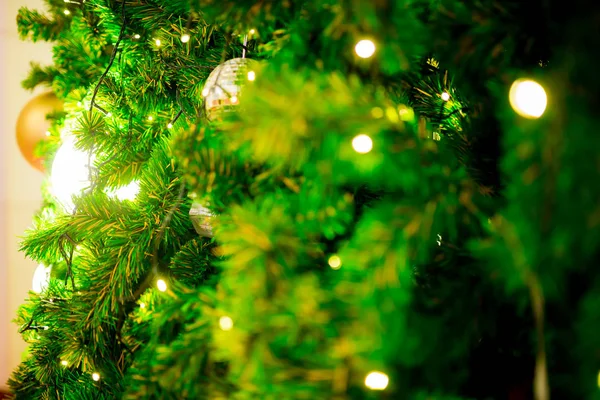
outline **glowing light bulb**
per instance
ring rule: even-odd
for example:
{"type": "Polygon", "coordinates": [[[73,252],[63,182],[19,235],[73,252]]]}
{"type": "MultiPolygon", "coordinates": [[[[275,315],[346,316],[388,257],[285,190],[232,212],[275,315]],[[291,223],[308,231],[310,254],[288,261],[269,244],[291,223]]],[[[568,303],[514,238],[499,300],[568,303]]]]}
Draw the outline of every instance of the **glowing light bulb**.
{"type": "MultiPolygon", "coordinates": [[[[57,152],[52,164],[50,179],[50,191],[67,212],[72,212],[75,207],[72,198],[75,195],[79,195],[89,184],[89,173],[88,166],[89,154],[75,148],[75,139],[71,137],[67,137],[57,152]]],[[[90,159],[93,163],[94,158],[90,159]]]]}
{"type": "Polygon", "coordinates": [[[127,200],[132,201],[136,198],[139,193],[140,189],[140,185],[138,181],[133,181],[127,185],[114,190],[107,193],[108,197],[115,197],[119,200],[123,201],[127,200]]]}
{"type": "Polygon", "coordinates": [[[365,59],[370,57],[374,54],[376,49],[375,45],[373,41],[367,39],[363,39],[358,42],[355,46],[355,51],[358,56],[365,59]]]}
{"type": "Polygon", "coordinates": [[[352,141],[352,145],[355,151],[361,154],[363,154],[367,153],[371,151],[373,147],[373,143],[371,138],[368,135],[362,134],[355,136],[352,141]]]}
{"type": "Polygon", "coordinates": [[[333,255],[329,258],[328,262],[329,266],[333,269],[336,270],[340,269],[342,264],[341,259],[340,257],[336,255],[333,255]]]}
{"type": "Polygon", "coordinates": [[[249,81],[254,81],[256,79],[256,75],[254,71],[249,71],[247,75],[249,81]]]}
{"type": "Polygon", "coordinates": [[[33,276],[32,283],[32,290],[37,293],[42,293],[48,287],[51,275],[51,266],[46,267],[44,264],[39,264],[36,269],[33,276]]]}
{"type": "Polygon", "coordinates": [[[153,116],[148,116],[148,121],[153,121],[154,117],[153,119],[153,116]]]}
{"type": "Polygon", "coordinates": [[[547,96],[543,87],[538,83],[532,80],[524,79],[519,79],[514,82],[510,88],[509,97],[510,104],[516,113],[525,118],[535,119],[542,116],[547,106],[547,96]]]}
{"type": "Polygon", "coordinates": [[[92,375],[92,379],[97,382],[98,381],[100,380],[100,374],[96,372],[95,371],[92,375]]]}
{"type": "Polygon", "coordinates": [[[157,287],[159,291],[164,292],[167,290],[167,283],[162,279],[158,279],[157,282],[157,287]]]}
{"type": "Polygon", "coordinates": [[[389,377],[384,373],[376,371],[372,371],[366,376],[365,381],[365,386],[372,390],[385,390],[388,385],[389,381],[389,377]]]}
{"type": "Polygon", "coordinates": [[[140,306],[140,308],[144,309],[146,307],[145,303],[141,302],[139,306],[140,306]]]}
{"type": "Polygon", "coordinates": [[[51,132],[50,131],[46,131],[45,134],[46,136],[50,136],[51,134],[51,132]]]}
{"type": "Polygon", "coordinates": [[[66,366],[68,366],[68,362],[66,360],[62,360],[61,363],[61,365],[66,366]]]}
{"type": "Polygon", "coordinates": [[[134,34],[134,36],[132,36],[136,39],[140,39],[141,38],[140,34],[134,34]]]}
{"type": "Polygon", "coordinates": [[[441,95],[442,100],[444,101],[448,101],[450,98],[450,96],[448,92],[444,91],[441,95]]]}
{"type": "Polygon", "coordinates": [[[70,15],[71,14],[70,10],[66,9],[64,11],[65,16],[66,15],[70,15]]]}
{"type": "Polygon", "coordinates": [[[188,43],[190,40],[190,35],[188,34],[183,34],[181,37],[181,42],[184,43],[188,43]]]}
{"type": "Polygon", "coordinates": [[[237,104],[238,102],[238,97],[234,95],[235,96],[231,96],[230,100],[232,104],[237,104]]]}
{"type": "Polygon", "coordinates": [[[222,316],[219,321],[220,328],[225,331],[228,331],[232,329],[233,325],[233,320],[228,316],[222,316]]]}
{"type": "Polygon", "coordinates": [[[167,128],[169,129],[173,128],[173,124],[172,123],[168,123],[167,128]]]}
{"type": "Polygon", "coordinates": [[[155,39],[155,42],[156,46],[161,46],[162,43],[160,39],[155,39]]]}
{"type": "Polygon", "coordinates": [[[256,33],[256,30],[254,29],[250,29],[249,34],[250,34],[252,35],[256,33]]]}

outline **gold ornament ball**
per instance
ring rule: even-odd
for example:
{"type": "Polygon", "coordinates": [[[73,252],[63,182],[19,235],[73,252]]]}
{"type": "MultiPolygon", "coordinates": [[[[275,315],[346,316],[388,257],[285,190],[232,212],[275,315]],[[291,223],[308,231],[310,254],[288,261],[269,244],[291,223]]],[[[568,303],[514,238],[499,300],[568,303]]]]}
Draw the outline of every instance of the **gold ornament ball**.
{"type": "Polygon", "coordinates": [[[51,121],[46,118],[49,114],[61,111],[63,110],[63,102],[59,99],[51,92],[46,92],[35,97],[29,101],[21,111],[17,120],[16,129],[16,137],[18,146],[22,154],[28,163],[40,171],[44,172],[43,159],[35,155],[36,146],[47,137],[46,132],[50,129],[51,121]]]}

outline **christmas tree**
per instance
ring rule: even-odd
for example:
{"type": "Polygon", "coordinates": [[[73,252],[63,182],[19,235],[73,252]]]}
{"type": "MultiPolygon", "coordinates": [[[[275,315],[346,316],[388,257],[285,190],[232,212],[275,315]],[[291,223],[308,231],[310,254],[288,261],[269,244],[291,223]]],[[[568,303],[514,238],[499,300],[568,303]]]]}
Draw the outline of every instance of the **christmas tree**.
{"type": "Polygon", "coordinates": [[[53,66],[33,65],[24,87],[49,86],[64,103],[64,112],[53,115],[51,135],[40,149],[50,171],[43,204],[21,246],[27,256],[50,269],[50,280],[20,308],[17,322],[30,350],[9,381],[16,399],[550,399],[600,399],[600,269],[600,136],[595,133],[600,82],[595,61],[599,41],[598,8],[577,0],[567,5],[551,0],[306,0],[302,1],[162,0],[48,0],[46,11],[22,9],[17,19],[22,38],[55,42],[53,66]]]}

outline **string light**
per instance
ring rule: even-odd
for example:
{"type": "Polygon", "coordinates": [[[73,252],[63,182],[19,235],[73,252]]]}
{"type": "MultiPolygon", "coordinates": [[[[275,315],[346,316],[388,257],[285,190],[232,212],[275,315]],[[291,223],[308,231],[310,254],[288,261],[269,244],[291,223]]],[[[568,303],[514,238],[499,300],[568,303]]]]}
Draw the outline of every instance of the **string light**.
{"type": "Polygon", "coordinates": [[[167,128],[169,129],[173,128],[173,124],[172,123],[168,123],[167,128]]]}
{"type": "Polygon", "coordinates": [[[167,283],[162,279],[158,279],[157,282],[157,287],[159,291],[164,292],[167,290],[167,283]]]}
{"type": "Polygon", "coordinates": [[[181,36],[181,42],[184,43],[188,43],[190,39],[190,35],[186,33],[181,36]]]}
{"type": "Polygon", "coordinates": [[[358,42],[355,46],[355,51],[358,56],[365,59],[370,57],[375,53],[376,47],[373,41],[367,39],[363,39],[358,42]]]}
{"type": "MultiPolygon", "coordinates": [[[[89,174],[88,168],[89,154],[75,148],[75,138],[69,137],[64,139],[62,144],[56,154],[52,164],[50,179],[51,192],[54,196],[67,212],[72,212],[75,207],[71,196],[80,194],[89,184],[89,174]]],[[[93,156],[91,161],[93,162],[93,156]]]]}
{"type": "Polygon", "coordinates": [[[97,382],[98,381],[100,380],[100,374],[96,372],[95,371],[92,375],[92,379],[97,382]]]}
{"type": "Polygon", "coordinates": [[[369,136],[364,134],[360,134],[353,138],[352,143],[353,148],[356,152],[361,154],[365,154],[371,151],[373,147],[373,143],[372,140],[369,136]]]}
{"type": "Polygon", "coordinates": [[[249,71],[247,75],[249,81],[254,81],[256,77],[256,75],[254,71],[249,71]]]}
{"type": "Polygon", "coordinates": [[[238,97],[234,95],[235,96],[231,96],[230,100],[232,104],[237,104],[238,102],[238,97]]]}
{"type": "Polygon", "coordinates": [[[153,119],[153,116],[148,116],[148,121],[153,121],[154,117],[153,119]]]}
{"type": "Polygon", "coordinates": [[[146,307],[145,303],[141,302],[139,306],[140,306],[140,308],[144,309],[146,307]]]}
{"type": "Polygon", "coordinates": [[[377,371],[372,371],[366,376],[365,381],[365,386],[372,390],[383,390],[387,388],[389,381],[389,377],[384,373],[377,371]]]}
{"type": "Polygon", "coordinates": [[[65,16],[66,15],[70,15],[71,14],[70,10],[66,9],[64,11],[65,16]]]}
{"type": "Polygon", "coordinates": [[[332,255],[329,259],[328,262],[329,266],[334,270],[337,270],[341,268],[341,263],[342,265],[341,259],[340,257],[336,255],[332,255]]]}
{"type": "Polygon", "coordinates": [[[134,34],[133,38],[134,37],[136,39],[140,39],[141,37],[141,35],[139,34],[134,34]]]}
{"type": "Polygon", "coordinates": [[[252,35],[256,33],[256,30],[254,29],[250,29],[249,34],[250,34],[252,35]]]}
{"type": "Polygon", "coordinates": [[[538,83],[532,80],[526,79],[518,79],[511,86],[509,94],[509,99],[511,106],[517,114],[523,117],[533,119],[541,117],[545,110],[547,105],[547,96],[543,87],[538,83]]]}
{"type": "Polygon", "coordinates": [[[450,98],[450,94],[448,92],[444,91],[441,95],[442,100],[444,101],[448,101],[450,98]]]}
{"type": "Polygon", "coordinates": [[[66,360],[62,360],[61,363],[61,365],[66,366],[68,366],[68,362],[66,360]]]}
{"type": "Polygon", "coordinates": [[[140,185],[138,181],[133,181],[125,186],[119,188],[115,190],[108,193],[109,197],[115,197],[119,200],[123,201],[127,200],[132,201],[136,198],[139,193],[140,189],[140,185]]]}
{"type": "Polygon", "coordinates": [[[162,43],[160,39],[155,39],[155,42],[156,46],[161,46],[161,42],[162,43]]]}
{"type": "Polygon", "coordinates": [[[51,266],[46,267],[44,264],[39,264],[36,269],[33,276],[32,283],[32,290],[36,293],[42,293],[48,286],[50,280],[51,272],[51,266]]]}
{"type": "Polygon", "coordinates": [[[219,321],[220,328],[225,331],[228,331],[232,329],[233,325],[233,320],[228,316],[222,316],[219,321]]]}

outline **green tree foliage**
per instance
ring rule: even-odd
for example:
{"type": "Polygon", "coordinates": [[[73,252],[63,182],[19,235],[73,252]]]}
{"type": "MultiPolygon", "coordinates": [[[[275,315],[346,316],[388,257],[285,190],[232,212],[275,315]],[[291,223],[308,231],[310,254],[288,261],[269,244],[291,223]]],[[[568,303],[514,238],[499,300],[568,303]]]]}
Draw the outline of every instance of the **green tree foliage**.
{"type": "Polygon", "coordinates": [[[597,378],[600,367],[600,185],[600,136],[596,135],[599,85],[595,51],[599,46],[598,9],[581,1],[407,0],[200,1],[188,0],[47,0],[47,11],[20,10],[17,20],[23,38],[54,42],[54,65],[33,67],[23,86],[49,85],[65,102],[66,115],[57,120],[45,152],[49,165],[65,134],[76,135],[78,148],[94,155],[90,187],[75,199],[76,211],[63,213],[45,187],[45,202],[21,246],[27,257],[55,268],[48,288],[22,305],[17,320],[30,351],[9,381],[16,399],[505,399],[514,396],[566,399],[600,399],[597,378]],[[206,116],[202,92],[207,76],[217,65],[243,54],[255,60],[255,80],[246,82],[237,109],[212,122],[206,116]],[[526,120],[511,109],[507,95],[513,81],[527,77],[537,79],[550,95],[547,111],[540,119],[526,120]],[[213,211],[214,238],[199,237],[188,215],[194,198],[213,211]],[[134,201],[113,199],[106,192],[138,180],[142,189],[134,201]],[[385,391],[370,390],[364,380],[374,370],[390,377],[385,391]],[[357,57],[353,48],[362,38],[374,41],[377,52],[367,60],[357,57]],[[353,139],[360,134],[371,137],[373,149],[363,155],[353,148],[353,139]],[[158,279],[167,283],[166,291],[157,290],[158,279]]]}

